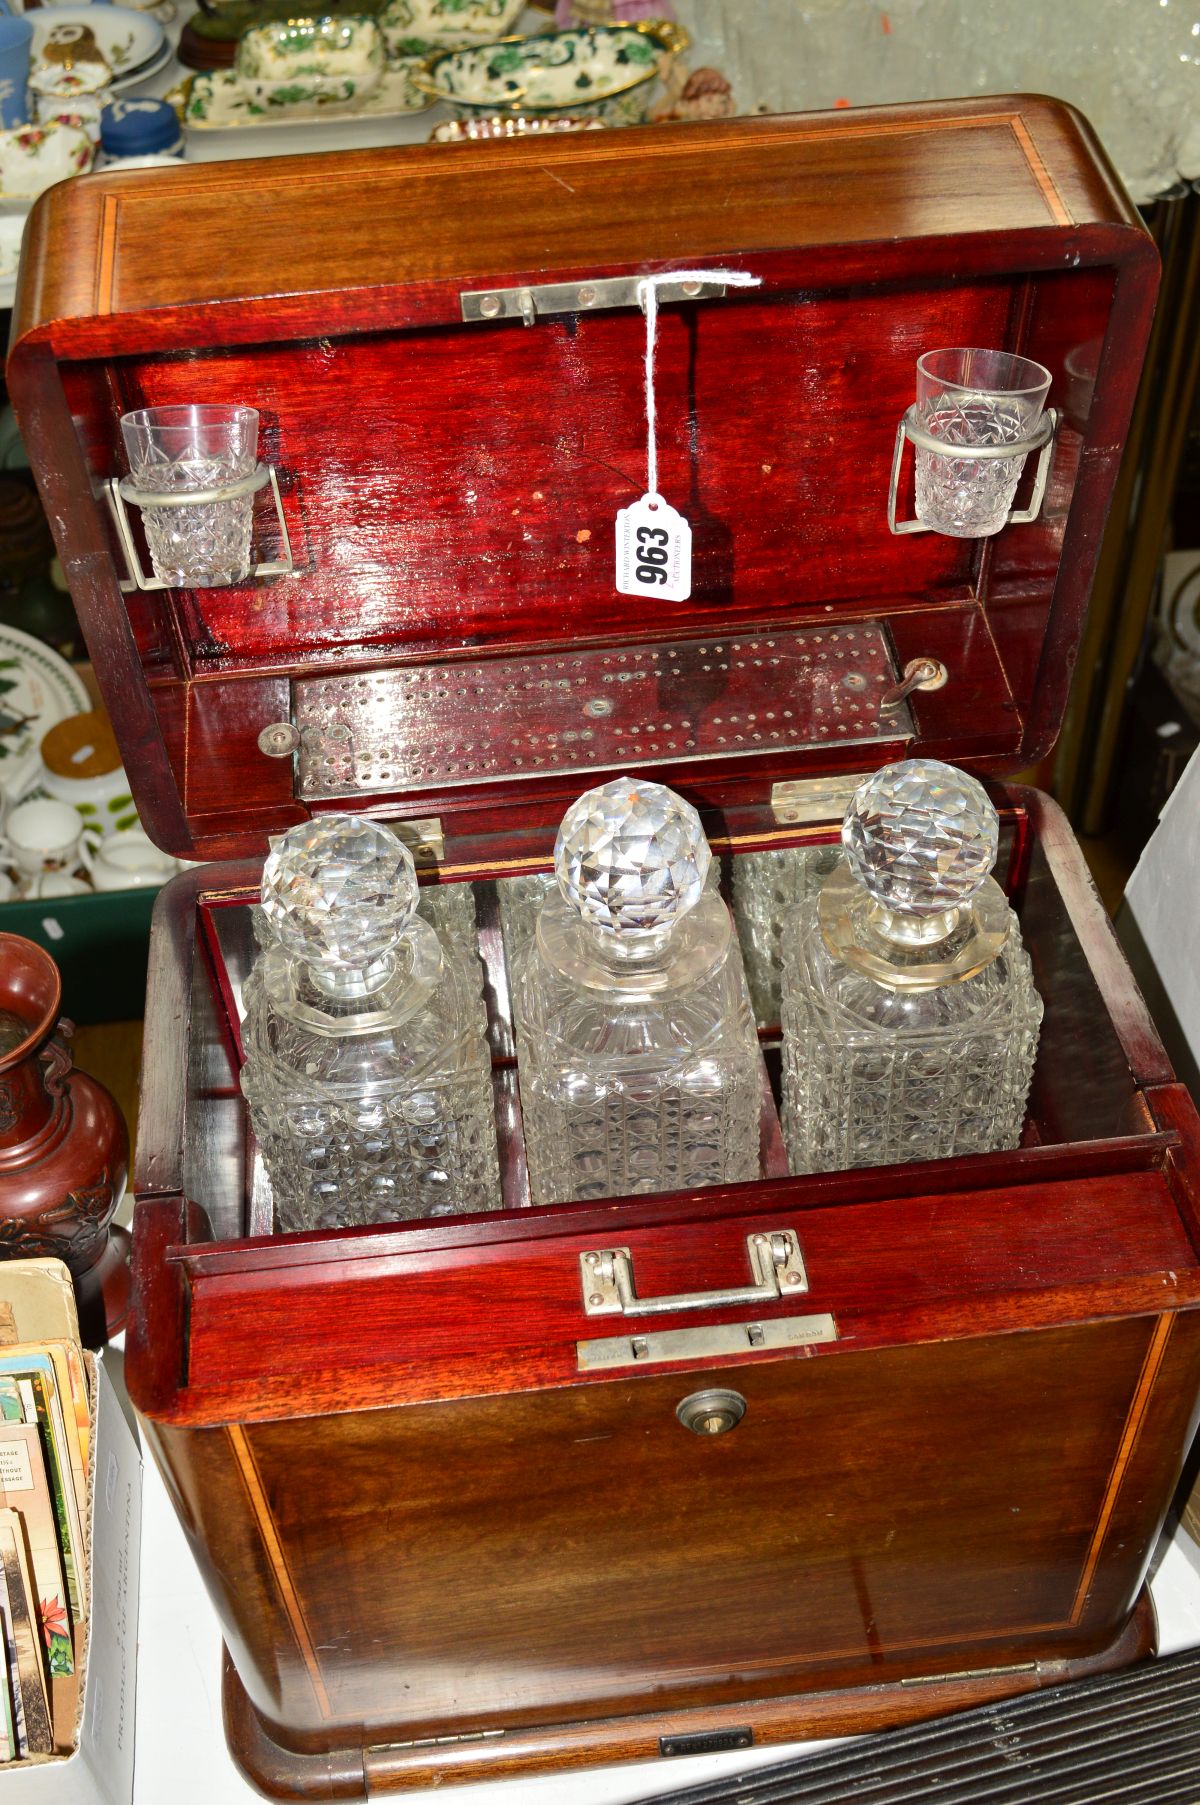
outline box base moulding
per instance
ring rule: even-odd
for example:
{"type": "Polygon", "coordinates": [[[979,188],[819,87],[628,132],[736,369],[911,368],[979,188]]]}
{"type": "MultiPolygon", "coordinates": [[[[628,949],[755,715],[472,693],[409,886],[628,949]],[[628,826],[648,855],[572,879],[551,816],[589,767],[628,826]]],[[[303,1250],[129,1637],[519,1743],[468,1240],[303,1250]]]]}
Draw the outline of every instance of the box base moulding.
{"type": "Polygon", "coordinates": [[[748,1746],[862,1734],[916,1722],[1118,1669],[1155,1655],[1157,1638],[1155,1612],[1148,1587],[1143,1587],[1122,1631],[1101,1650],[1075,1658],[1056,1658],[901,1679],[875,1685],[802,1693],[684,1711],[481,1731],[474,1735],[420,1738],[407,1742],[299,1754],[277,1742],[248,1697],[227,1650],[223,1661],[223,1714],[232,1757],[247,1779],[270,1798],[294,1800],[367,1799],[386,1793],[538,1775],[561,1769],[717,1752],[748,1746]]]}

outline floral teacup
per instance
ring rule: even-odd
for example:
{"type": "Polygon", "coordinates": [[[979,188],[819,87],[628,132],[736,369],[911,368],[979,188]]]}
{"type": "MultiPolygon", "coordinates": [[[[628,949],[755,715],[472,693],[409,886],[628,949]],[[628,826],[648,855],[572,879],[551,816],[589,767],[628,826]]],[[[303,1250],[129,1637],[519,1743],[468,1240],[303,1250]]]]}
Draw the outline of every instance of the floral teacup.
{"type": "Polygon", "coordinates": [[[91,880],[98,891],[115,891],[134,888],[158,888],[179,869],[178,862],[153,844],[143,830],[136,828],[116,839],[104,841],[91,859],[91,880]]]}
{"type": "Polygon", "coordinates": [[[36,798],[19,804],[10,811],[0,838],[0,860],[16,871],[20,882],[29,883],[46,873],[69,872],[88,862],[81,817],[70,805],[51,798],[36,798]]]}
{"type": "Polygon", "coordinates": [[[43,126],[26,126],[0,132],[0,192],[7,196],[35,197],[47,188],[68,177],[91,169],[95,154],[95,147],[85,131],[76,125],[55,121],[43,126]]]}

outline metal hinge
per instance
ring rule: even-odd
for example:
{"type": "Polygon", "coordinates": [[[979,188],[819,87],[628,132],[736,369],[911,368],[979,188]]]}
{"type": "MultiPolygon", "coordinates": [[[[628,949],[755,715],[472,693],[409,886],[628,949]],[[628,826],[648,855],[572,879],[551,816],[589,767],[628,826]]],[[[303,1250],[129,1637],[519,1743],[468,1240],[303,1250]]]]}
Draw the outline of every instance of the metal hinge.
{"type": "Polygon", "coordinates": [[[443,827],[439,817],[398,820],[381,818],[380,824],[388,827],[409,850],[417,867],[422,869],[445,862],[445,845],[443,827]]]}
{"type": "Polygon", "coordinates": [[[794,825],[824,822],[840,822],[855,791],[871,773],[855,773],[812,779],[799,779],[775,782],[771,790],[771,809],[777,824],[794,825]]]}
{"type": "MultiPolygon", "coordinates": [[[[472,322],[519,318],[529,327],[538,317],[642,306],[638,277],[623,277],[513,288],[461,292],[460,299],[463,321],[472,322]]],[[[725,297],[726,283],[713,281],[683,281],[658,285],[658,304],[725,297]]]]}
{"type": "Polygon", "coordinates": [[[474,1743],[502,1738],[507,1732],[503,1729],[492,1729],[466,1733],[414,1739],[370,1746],[364,1749],[364,1756],[382,1756],[399,1751],[431,1748],[474,1743]]]}

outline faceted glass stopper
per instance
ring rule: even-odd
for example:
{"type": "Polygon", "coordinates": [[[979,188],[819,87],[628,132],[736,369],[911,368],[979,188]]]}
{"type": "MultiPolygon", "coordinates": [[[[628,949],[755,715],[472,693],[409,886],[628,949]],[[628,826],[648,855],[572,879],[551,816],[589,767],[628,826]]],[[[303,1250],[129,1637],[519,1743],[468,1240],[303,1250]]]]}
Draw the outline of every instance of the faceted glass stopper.
{"type": "Polygon", "coordinates": [[[998,815],[994,806],[977,780],[954,767],[932,759],[918,758],[883,767],[857,788],[843,821],[842,842],[851,871],[876,902],[898,914],[921,916],[939,915],[969,901],[994,866],[998,849],[998,815]]]}
{"type": "Polygon", "coordinates": [[[587,923],[603,931],[626,936],[652,933],[667,928],[693,908],[701,897],[712,856],[695,808],[663,785],[630,777],[617,779],[583,794],[564,816],[555,845],[555,871],[562,894],[587,923]]]}
{"type": "Polygon", "coordinates": [[[412,855],[394,834],[382,826],[350,814],[328,814],[290,829],[275,842],[264,867],[261,896],[264,920],[287,951],[309,964],[364,970],[396,943],[417,905],[418,889],[412,855]]]}

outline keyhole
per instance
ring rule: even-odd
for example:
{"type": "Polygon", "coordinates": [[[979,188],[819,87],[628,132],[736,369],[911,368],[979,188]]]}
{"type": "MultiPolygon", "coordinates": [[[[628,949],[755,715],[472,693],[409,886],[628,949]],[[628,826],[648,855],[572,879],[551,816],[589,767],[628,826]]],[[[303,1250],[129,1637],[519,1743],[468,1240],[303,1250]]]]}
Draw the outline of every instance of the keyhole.
{"type": "Polygon", "coordinates": [[[746,1399],[734,1391],[713,1389],[691,1394],[680,1402],[676,1410],[677,1418],[685,1428],[698,1435],[720,1435],[734,1428],[741,1422],[746,1410],[746,1399]]]}

